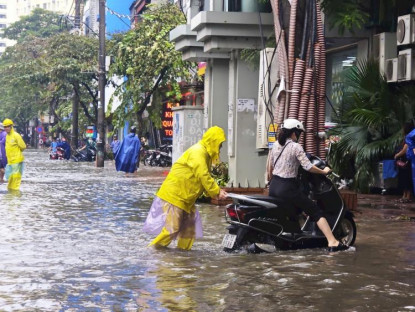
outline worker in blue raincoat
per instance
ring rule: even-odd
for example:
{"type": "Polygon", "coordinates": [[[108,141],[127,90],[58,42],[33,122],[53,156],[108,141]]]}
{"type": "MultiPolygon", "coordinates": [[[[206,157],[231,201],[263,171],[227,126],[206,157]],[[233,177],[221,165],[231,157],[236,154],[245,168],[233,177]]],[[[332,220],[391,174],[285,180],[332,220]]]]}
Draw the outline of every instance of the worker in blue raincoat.
{"type": "Polygon", "coordinates": [[[177,245],[179,249],[190,250],[193,244],[195,238],[202,237],[202,227],[200,217],[195,205],[197,198],[204,192],[212,198],[226,199],[227,193],[219,187],[213,178],[210,173],[211,165],[219,162],[219,156],[220,148],[225,140],[225,133],[220,127],[214,126],[207,130],[200,141],[186,150],[178,160],[174,163],[170,172],[157,193],[150,210],[144,226],[144,231],[150,234],[159,234],[149,245],[168,246],[173,239],[178,239],[177,245]]]}
{"type": "Polygon", "coordinates": [[[124,138],[117,150],[115,154],[115,163],[117,171],[122,171],[128,173],[133,173],[137,171],[137,169],[139,158],[141,145],[139,139],[136,135],[136,127],[132,126],[130,129],[130,133],[124,138]]]}

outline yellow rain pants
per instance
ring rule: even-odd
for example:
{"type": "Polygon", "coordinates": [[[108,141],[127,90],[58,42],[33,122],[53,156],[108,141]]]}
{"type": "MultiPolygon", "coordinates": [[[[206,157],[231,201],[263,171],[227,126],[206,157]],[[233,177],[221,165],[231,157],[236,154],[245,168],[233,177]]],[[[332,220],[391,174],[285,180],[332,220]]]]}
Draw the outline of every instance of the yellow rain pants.
{"type": "Polygon", "coordinates": [[[5,172],[5,176],[8,181],[8,190],[19,190],[23,171],[23,165],[24,157],[22,151],[27,147],[23,140],[21,136],[12,128],[6,137],[6,142],[5,146],[6,154],[8,162],[5,172]]]}
{"type": "Polygon", "coordinates": [[[20,188],[21,181],[23,169],[23,163],[19,163],[17,164],[11,164],[13,165],[8,164],[6,167],[5,173],[5,177],[8,182],[8,189],[11,190],[19,190],[20,188]]]}
{"type": "Polygon", "coordinates": [[[160,233],[148,246],[155,245],[167,247],[174,239],[178,238],[177,247],[184,250],[190,250],[194,242],[195,238],[195,212],[187,213],[186,211],[166,202],[163,205],[163,211],[166,215],[165,225],[162,229],[160,233]]]}

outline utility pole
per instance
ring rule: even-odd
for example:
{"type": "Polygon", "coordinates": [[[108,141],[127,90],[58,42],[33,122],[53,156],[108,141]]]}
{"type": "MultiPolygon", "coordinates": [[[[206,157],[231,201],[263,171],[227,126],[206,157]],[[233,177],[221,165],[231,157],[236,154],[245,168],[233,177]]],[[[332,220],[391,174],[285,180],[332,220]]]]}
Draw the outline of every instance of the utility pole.
{"type": "MultiPolygon", "coordinates": [[[[73,85],[72,109],[72,125],[71,140],[71,144],[74,149],[78,149],[78,141],[79,129],[78,125],[79,105],[79,86],[77,81],[75,81],[73,85]]],[[[75,21],[74,28],[77,33],[79,31],[80,23],[80,4],[81,0],[75,0],[75,21]]]]}
{"type": "Polygon", "coordinates": [[[106,68],[105,64],[106,60],[106,49],[105,45],[106,35],[105,36],[106,25],[105,16],[106,0],[99,0],[99,73],[98,71],[99,79],[99,92],[98,115],[98,131],[97,146],[96,167],[104,167],[104,158],[105,136],[105,110],[104,112],[105,104],[105,97],[106,75],[106,68]]]}

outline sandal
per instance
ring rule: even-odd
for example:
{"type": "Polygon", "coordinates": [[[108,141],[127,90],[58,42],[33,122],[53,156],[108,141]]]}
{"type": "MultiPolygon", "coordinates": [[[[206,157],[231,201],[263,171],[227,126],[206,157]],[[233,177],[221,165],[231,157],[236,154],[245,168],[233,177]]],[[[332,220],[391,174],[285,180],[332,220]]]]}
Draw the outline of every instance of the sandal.
{"type": "Polygon", "coordinates": [[[338,246],[333,246],[327,247],[327,251],[329,252],[333,252],[342,251],[349,249],[349,246],[345,245],[341,242],[340,241],[338,246]]]}

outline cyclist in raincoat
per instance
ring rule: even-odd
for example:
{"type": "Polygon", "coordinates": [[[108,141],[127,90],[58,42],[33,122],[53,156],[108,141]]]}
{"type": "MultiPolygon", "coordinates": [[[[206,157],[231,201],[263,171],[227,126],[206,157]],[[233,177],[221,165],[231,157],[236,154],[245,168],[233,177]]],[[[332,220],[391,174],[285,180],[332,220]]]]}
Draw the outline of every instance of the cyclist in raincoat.
{"type": "Polygon", "coordinates": [[[4,119],[3,124],[4,128],[7,134],[6,139],[6,144],[5,146],[8,163],[5,172],[5,176],[8,182],[8,190],[19,190],[23,171],[23,165],[24,157],[22,153],[23,150],[26,149],[26,145],[22,138],[13,128],[13,121],[9,119],[4,119]]]}
{"type": "Polygon", "coordinates": [[[195,203],[198,197],[204,192],[211,197],[217,197],[221,199],[227,198],[227,193],[219,187],[210,174],[211,165],[219,161],[219,154],[222,143],[226,140],[224,131],[220,127],[214,126],[207,130],[200,141],[186,150],[178,160],[174,163],[170,172],[157,193],[146,220],[144,227],[144,231],[150,234],[159,234],[149,245],[168,246],[173,239],[178,239],[177,245],[179,249],[190,250],[193,244],[195,238],[202,238],[202,229],[201,220],[198,212],[195,207],[195,203]]]}

